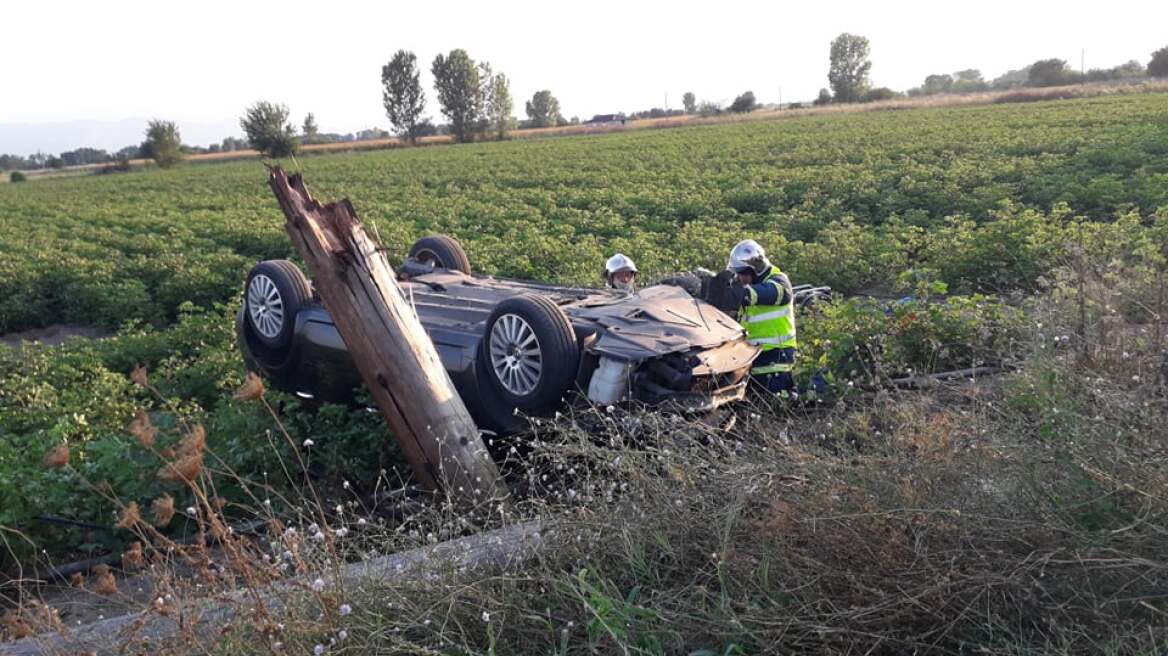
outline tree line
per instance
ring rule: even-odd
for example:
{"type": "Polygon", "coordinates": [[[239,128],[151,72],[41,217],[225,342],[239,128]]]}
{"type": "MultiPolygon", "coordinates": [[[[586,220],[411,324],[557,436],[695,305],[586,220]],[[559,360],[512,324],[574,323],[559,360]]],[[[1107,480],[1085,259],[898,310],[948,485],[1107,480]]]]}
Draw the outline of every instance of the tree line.
{"type": "MultiPolygon", "coordinates": [[[[553,127],[580,123],[580,118],[565,119],[559,101],[548,88],[537,91],[523,104],[527,120],[516,120],[509,78],[485,61],[477,62],[462,48],[435,56],[429,68],[444,124],[435,125],[426,114],[426,97],[416,54],[399,49],[380,70],[384,111],[397,136],[411,144],[428,135],[449,134],[461,143],[489,138],[503,140],[512,129],[553,127]]],[[[829,44],[828,88],[821,89],[813,104],[869,102],[894,98],[967,93],[1149,77],[1168,78],[1168,46],[1154,52],[1146,66],[1135,60],[1110,68],[1075,72],[1064,59],[1043,59],[986,82],[979,69],[929,74],[920,85],[903,93],[870,84],[870,42],[865,36],[842,33],[829,44]]],[[[161,168],[172,166],[188,154],[227,152],[252,148],[276,158],[294,154],[301,144],[359,141],[391,137],[391,133],[375,128],[348,134],[320,133],[313,113],[306,114],[299,133],[291,124],[288,106],[263,100],[246,108],[239,124],[247,138],[230,137],[208,147],[184,146],[176,123],[158,119],[148,122],[144,142],[110,153],[102,149],[80,148],[54,156],[38,153],[25,157],[0,153],[0,170],[15,171],[107,163],[102,172],[128,169],[129,159],[153,159],[161,168]]],[[[594,123],[695,114],[703,116],[751,112],[761,106],[752,90],[743,92],[728,105],[699,99],[689,90],[682,97],[683,109],[653,108],[637,112],[595,116],[587,123],[594,123]]]]}
{"type": "Polygon", "coordinates": [[[1039,60],[1028,66],[1007,72],[987,83],[979,69],[968,69],[952,73],[936,73],[928,75],[920,86],[909,89],[903,94],[884,87],[872,87],[869,78],[871,63],[869,57],[870,46],[867,37],[845,33],[838,36],[831,44],[828,76],[830,88],[821,89],[814,104],[868,102],[904,96],[915,97],[943,94],[958,94],[1027,87],[1047,87],[1089,82],[1134,79],[1149,77],[1168,77],[1168,46],[1154,51],[1146,67],[1135,60],[1110,68],[1075,72],[1064,59],[1051,58],[1039,60]]]}

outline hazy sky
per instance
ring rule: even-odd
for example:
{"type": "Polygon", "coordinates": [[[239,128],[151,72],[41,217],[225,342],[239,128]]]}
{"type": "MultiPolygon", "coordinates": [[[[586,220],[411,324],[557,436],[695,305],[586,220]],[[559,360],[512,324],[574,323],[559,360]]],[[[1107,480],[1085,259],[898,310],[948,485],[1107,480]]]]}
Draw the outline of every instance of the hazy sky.
{"type": "MultiPolygon", "coordinates": [[[[399,47],[417,53],[430,99],[426,112],[441,122],[428,68],[435,55],[459,47],[510,76],[517,115],[523,116],[523,101],[543,87],[554,91],[566,116],[638,110],[660,105],[680,106],[682,93],[691,89],[699,98],[726,102],[748,88],[763,102],[776,102],[781,85],[784,102],[812,99],[826,83],[829,42],[842,31],[870,38],[873,84],[902,90],[918,84],[929,73],[979,67],[987,79],[1047,56],[1067,59],[1076,69],[1085,48],[1087,67],[1109,67],[1134,58],[1146,64],[1152,51],[1168,44],[1168,2],[1119,0],[1091,3],[1002,1],[962,2],[638,2],[368,2],[131,1],[13,0],[2,8],[6,59],[0,67],[0,124],[43,124],[92,119],[104,121],[158,117],[177,121],[186,141],[200,144],[239,132],[237,119],[247,105],[261,98],[288,104],[296,124],[311,110],[323,132],[349,132],[373,126],[389,127],[381,104],[380,68],[399,47]]],[[[11,125],[0,136],[0,152],[26,152],[28,144],[16,142],[11,125]]],[[[123,136],[110,133],[105,148],[126,145],[123,136]]]]}

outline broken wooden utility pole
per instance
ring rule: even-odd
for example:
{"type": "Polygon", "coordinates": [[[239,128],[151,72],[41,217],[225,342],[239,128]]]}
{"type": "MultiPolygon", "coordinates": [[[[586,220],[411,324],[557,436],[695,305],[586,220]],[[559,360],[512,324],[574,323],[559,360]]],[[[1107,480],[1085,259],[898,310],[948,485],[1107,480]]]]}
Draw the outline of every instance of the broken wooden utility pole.
{"type": "Polygon", "coordinates": [[[315,287],[373,397],[395,435],[419,482],[430,489],[440,488],[464,509],[502,498],[507,494],[495,465],[422,324],[397,285],[395,273],[378,244],[367,233],[348,199],[322,205],[311,197],[299,173],[288,176],[279,166],[270,169],[269,183],[286,217],[286,230],[310,270],[315,287]]]}

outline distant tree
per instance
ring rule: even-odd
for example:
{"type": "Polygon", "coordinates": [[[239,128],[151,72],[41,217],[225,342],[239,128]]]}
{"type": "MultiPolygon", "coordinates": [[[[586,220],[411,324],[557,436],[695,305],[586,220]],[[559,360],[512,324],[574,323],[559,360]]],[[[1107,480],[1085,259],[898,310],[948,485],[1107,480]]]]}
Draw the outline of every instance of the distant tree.
{"type": "Polygon", "coordinates": [[[1146,68],[1136,60],[1130,60],[1112,69],[1115,79],[1121,79],[1138,77],[1142,77],[1148,74],[1146,68]]]}
{"type": "Polygon", "coordinates": [[[896,98],[903,95],[887,87],[879,87],[867,90],[862,98],[862,102],[871,102],[888,100],[896,98]]]}
{"type": "Polygon", "coordinates": [[[1114,80],[1120,80],[1144,77],[1147,73],[1146,69],[1137,61],[1131,60],[1121,65],[1106,69],[1091,69],[1085,72],[1085,80],[1089,82],[1096,82],[1114,80]]]}
{"type": "Polygon", "coordinates": [[[1147,74],[1158,78],[1163,77],[1168,77],[1168,45],[1154,52],[1147,66],[1147,74]]]}
{"type": "Polygon", "coordinates": [[[991,88],[995,90],[1003,90],[1017,87],[1026,84],[1030,73],[1030,67],[1024,67],[1023,69],[1011,70],[996,78],[990,84],[991,88]]]}
{"type": "Polygon", "coordinates": [[[0,169],[5,171],[14,170],[25,168],[31,168],[26,159],[18,155],[0,154],[0,169]]]}
{"type": "Polygon", "coordinates": [[[149,121],[146,133],[146,139],[141,147],[142,154],[146,157],[153,159],[160,168],[168,168],[176,163],[182,158],[180,134],[174,122],[159,120],[149,121]]]}
{"type": "Polygon", "coordinates": [[[548,89],[536,92],[530,101],[526,102],[525,107],[526,113],[533,128],[546,127],[559,125],[564,120],[560,112],[559,102],[548,89]]]}
{"type": "Polygon", "coordinates": [[[981,72],[977,69],[968,69],[954,73],[955,80],[952,88],[952,92],[957,93],[967,93],[978,92],[987,90],[989,86],[983,78],[981,72]]]}
{"type": "Polygon", "coordinates": [[[869,41],[866,37],[842,33],[832,42],[830,52],[830,66],[828,76],[834,95],[833,102],[855,102],[861,99],[869,84],[868,77],[871,66],[869,59],[869,41]]]}
{"type": "Polygon", "coordinates": [[[313,113],[309,112],[305,117],[302,128],[304,143],[316,143],[318,138],[319,130],[313,113]]]}
{"type": "Polygon", "coordinates": [[[10,174],[9,179],[11,183],[16,183],[25,182],[27,178],[26,178],[25,174],[20,171],[12,171],[10,174]]]}
{"type": "Polygon", "coordinates": [[[1085,81],[1090,82],[1100,82],[1115,79],[1114,70],[1112,69],[1088,69],[1084,76],[1085,81]]]}
{"type": "Polygon", "coordinates": [[[141,147],[138,145],[132,145],[121,148],[111,156],[116,160],[126,160],[142,158],[141,147]]]}
{"type": "Polygon", "coordinates": [[[111,161],[111,156],[105,150],[83,147],[71,151],[61,152],[60,157],[65,166],[75,166],[105,163],[111,161]]]}
{"type": "Polygon", "coordinates": [[[48,168],[57,169],[62,169],[65,165],[64,160],[57,156],[53,156],[48,159],[46,164],[48,168]]]}
{"type": "Polygon", "coordinates": [[[650,118],[649,119],[661,118],[684,115],[684,111],[680,109],[669,110],[659,107],[655,107],[648,110],[637,111],[631,114],[627,117],[634,120],[650,118]]]}
{"type": "Polygon", "coordinates": [[[502,73],[498,73],[491,76],[488,85],[488,90],[486,102],[486,113],[490,128],[500,140],[504,139],[508,130],[514,125],[515,119],[513,115],[513,102],[510,90],[508,78],[502,73]]]}
{"type": "Polygon", "coordinates": [[[423,119],[422,115],[425,108],[425,97],[420,80],[420,72],[415,54],[404,50],[398,50],[390,61],[382,69],[383,102],[388,118],[399,135],[409,139],[411,143],[415,143],[418,136],[418,127],[423,119]]]}
{"type": "Polygon", "coordinates": [[[708,117],[720,115],[723,110],[720,104],[709,100],[703,100],[698,107],[698,114],[703,117],[708,117]]]}
{"type": "Polygon", "coordinates": [[[482,114],[485,95],[481,85],[480,69],[463,49],[454,49],[446,56],[439,54],[433,62],[431,70],[435,80],[435,86],[442,112],[450,122],[450,129],[458,142],[467,142],[472,140],[482,114]]]}
{"type": "Polygon", "coordinates": [[[758,106],[755,96],[752,91],[747,91],[735,98],[735,99],[727,109],[731,112],[736,113],[747,113],[755,110],[758,106]]]}
{"type": "Polygon", "coordinates": [[[392,134],[378,127],[374,127],[359,131],[355,135],[355,141],[367,141],[388,139],[392,134]]]}
{"type": "Polygon", "coordinates": [[[692,114],[696,112],[697,108],[697,101],[693,92],[685,92],[682,98],[685,114],[692,114]]]}
{"type": "Polygon", "coordinates": [[[813,101],[813,105],[818,106],[823,106],[831,103],[833,99],[830,91],[825,88],[821,88],[815,101],[813,101]]]}
{"type": "Polygon", "coordinates": [[[1063,85],[1072,82],[1075,77],[1068,67],[1065,60],[1054,58],[1040,60],[1031,65],[1027,78],[1028,86],[1042,87],[1063,85]]]}
{"type": "Polygon", "coordinates": [[[948,93],[952,90],[954,83],[953,77],[947,74],[933,74],[926,77],[922,86],[922,91],[923,95],[932,95],[948,93]]]}
{"type": "Polygon", "coordinates": [[[245,110],[245,115],[240,120],[240,124],[246,135],[251,147],[271,157],[285,157],[295,153],[299,145],[292,126],[288,121],[290,114],[289,110],[284,104],[276,104],[265,101],[259,101],[245,110]]]}
{"type": "Polygon", "coordinates": [[[232,152],[249,148],[249,144],[246,140],[235,137],[227,137],[223,139],[220,147],[222,152],[232,152]]]}

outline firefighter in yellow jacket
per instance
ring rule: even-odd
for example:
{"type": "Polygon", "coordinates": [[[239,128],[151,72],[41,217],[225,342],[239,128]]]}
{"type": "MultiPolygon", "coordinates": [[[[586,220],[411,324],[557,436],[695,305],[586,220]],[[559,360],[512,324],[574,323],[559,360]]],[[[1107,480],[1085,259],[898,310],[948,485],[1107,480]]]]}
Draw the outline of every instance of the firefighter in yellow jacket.
{"type": "Polygon", "coordinates": [[[763,248],[756,241],[747,239],[740,242],[732,249],[727,268],[738,275],[736,289],[740,295],[738,319],[745,330],[749,342],[760,347],[761,351],[750,372],[753,379],[772,393],[794,393],[793,370],[797,347],[793,289],[788,277],[769,261],[763,248]]]}

